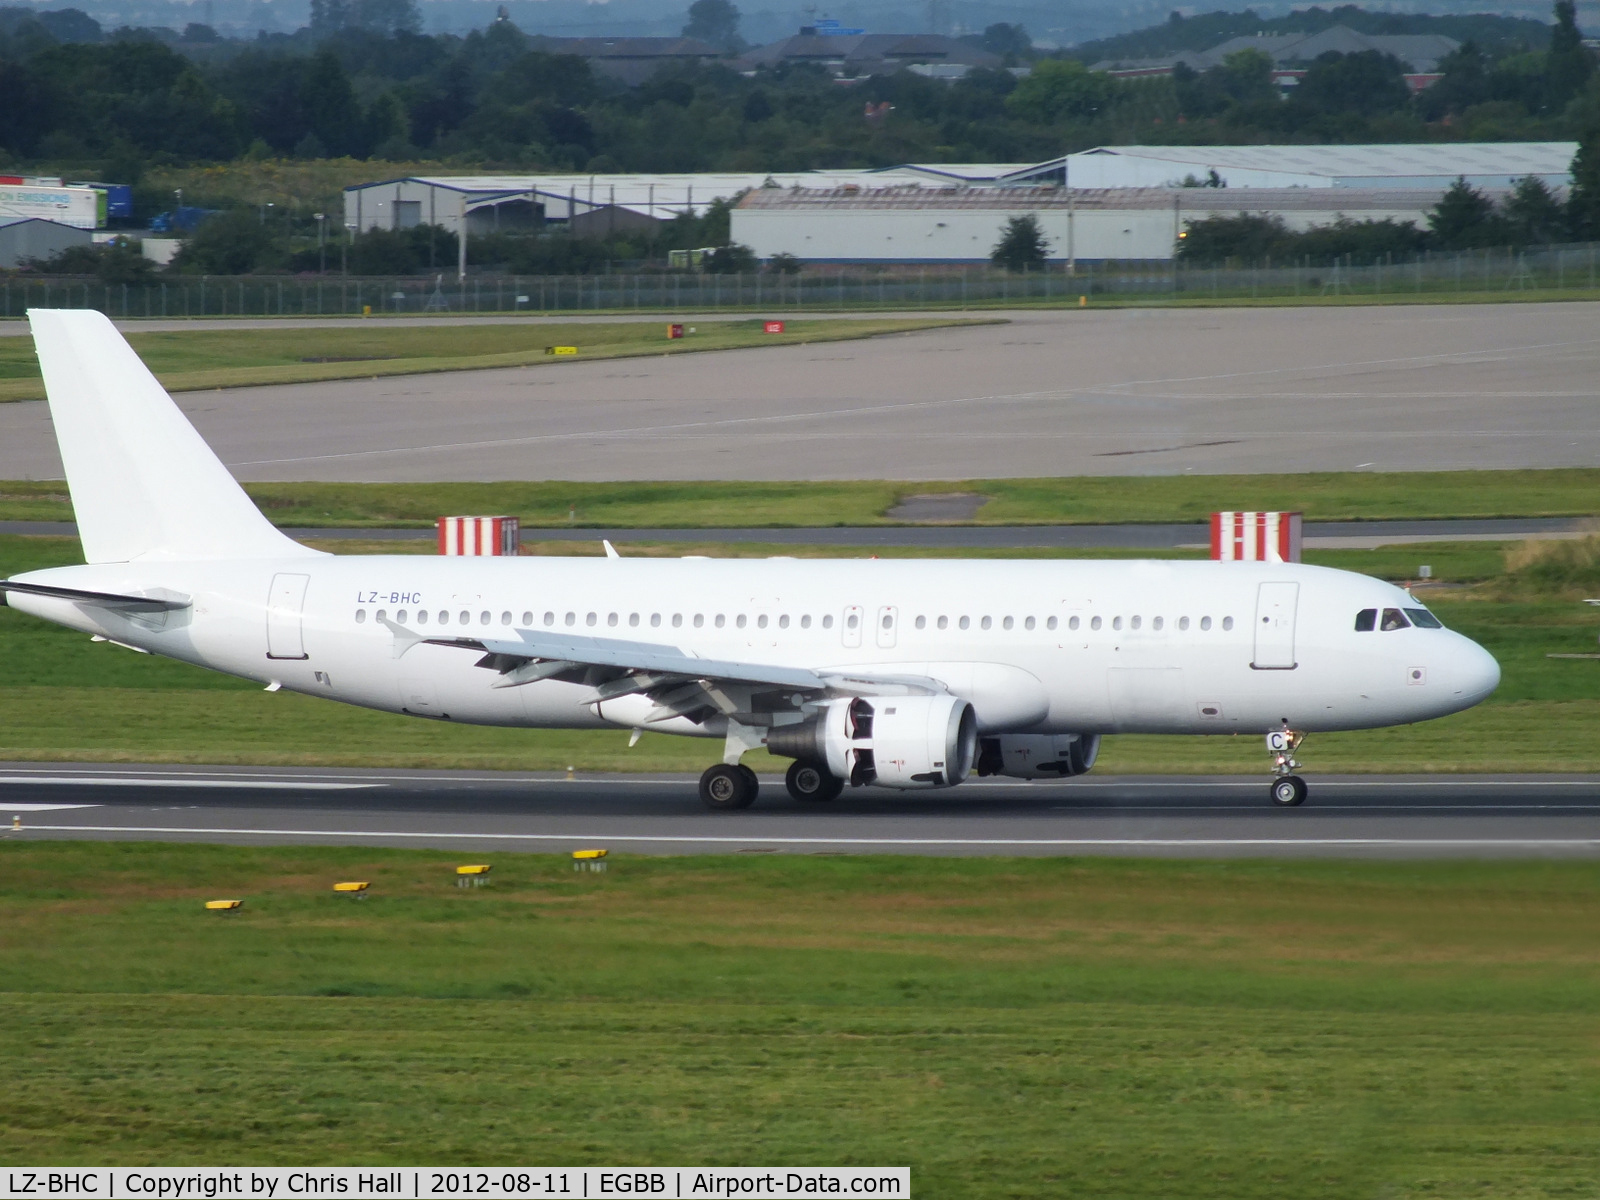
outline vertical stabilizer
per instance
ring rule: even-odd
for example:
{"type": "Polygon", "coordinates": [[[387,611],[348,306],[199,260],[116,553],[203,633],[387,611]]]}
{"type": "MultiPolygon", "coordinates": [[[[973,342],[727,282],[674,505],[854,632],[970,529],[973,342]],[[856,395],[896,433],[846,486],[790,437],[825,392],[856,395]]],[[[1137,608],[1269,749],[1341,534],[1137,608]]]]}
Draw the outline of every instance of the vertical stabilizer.
{"type": "Polygon", "coordinates": [[[156,559],[277,558],[318,554],[286,537],[267,521],[106,316],[94,310],[30,310],[29,319],[86,561],[93,563],[156,559]]]}

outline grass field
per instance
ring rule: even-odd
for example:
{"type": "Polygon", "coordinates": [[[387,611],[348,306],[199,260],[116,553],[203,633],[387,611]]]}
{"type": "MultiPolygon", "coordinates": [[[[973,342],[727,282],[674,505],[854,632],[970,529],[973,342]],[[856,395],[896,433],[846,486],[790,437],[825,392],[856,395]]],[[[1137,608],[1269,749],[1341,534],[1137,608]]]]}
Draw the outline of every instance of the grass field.
{"type": "MultiPolygon", "coordinates": [[[[626,733],[517,730],[450,725],[365,710],[286,693],[264,694],[258,685],[103,644],[5,608],[0,613],[0,760],[143,761],[549,770],[699,770],[716,758],[717,743],[652,734],[629,750],[626,733]]],[[[1594,592],[1592,560],[1567,568],[1543,559],[1508,574],[1504,547],[1488,543],[1456,543],[1372,551],[1313,552],[1309,560],[1400,580],[1428,561],[1440,586],[1423,595],[1446,622],[1487,646],[1502,663],[1503,683],[1492,700],[1466,713],[1416,726],[1314,737],[1302,756],[1311,772],[1559,770],[1600,770],[1600,661],[1546,658],[1549,653],[1592,653],[1600,617],[1579,599],[1594,592]]],[[[1257,737],[1122,737],[1107,738],[1096,772],[1262,773],[1265,757],[1257,737]]],[[[72,539],[0,537],[0,573],[77,560],[72,539]]],[[[840,553],[823,547],[705,547],[660,544],[643,550],[673,554],[699,550],[752,555],[840,553]]],[[[326,543],[325,548],[348,552],[428,551],[429,544],[326,543]]],[[[779,771],[787,764],[758,752],[745,760],[760,771],[779,771]]],[[[598,545],[551,546],[565,553],[599,553],[598,545]]]]}
{"type": "MultiPolygon", "coordinates": [[[[575,360],[546,354],[550,346],[577,346],[577,361],[843,340],[968,323],[944,318],[904,319],[843,318],[788,321],[785,334],[765,334],[760,319],[697,322],[694,335],[668,341],[664,323],[627,322],[497,326],[476,325],[356,328],[201,330],[128,334],[128,341],[169,391],[177,391],[460,370],[555,365],[575,360]]],[[[31,338],[0,338],[0,401],[43,399],[44,393],[31,338]]]]}
{"type": "Polygon", "coordinates": [[[910,1164],[919,1197],[1558,1197],[1591,1195],[1600,1166],[1592,1116],[1600,1105],[1600,869],[1589,863],[1239,863],[835,857],[614,859],[607,876],[576,875],[557,857],[495,854],[491,887],[462,893],[448,884],[456,860],[435,852],[35,842],[0,842],[0,1088],[0,1155],[9,1164],[910,1164]],[[336,879],[371,880],[372,898],[357,904],[328,892],[336,879]],[[246,899],[234,917],[203,914],[199,902],[217,895],[246,899]]]}
{"type": "MultiPolygon", "coordinates": [[[[426,484],[258,483],[244,486],[271,519],[280,525],[306,527],[426,527],[446,513],[489,512],[517,515],[525,526],[654,527],[658,528],[793,527],[894,524],[887,511],[908,495],[963,493],[988,497],[971,524],[1062,524],[1204,522],[1216,510],[1295,510],[1314,520],[1354,520],[1501,517],[1580,517],[1600,514],[1600,469],[1571,469],[1386,473],[1362,472],[1161,477],[1080,477],[932,482],[663,482],[595,483],[548,481],[426,484]]],[[[0,481],[0,520],[72,520],[65,484],[55,481],[0,481]]]]}

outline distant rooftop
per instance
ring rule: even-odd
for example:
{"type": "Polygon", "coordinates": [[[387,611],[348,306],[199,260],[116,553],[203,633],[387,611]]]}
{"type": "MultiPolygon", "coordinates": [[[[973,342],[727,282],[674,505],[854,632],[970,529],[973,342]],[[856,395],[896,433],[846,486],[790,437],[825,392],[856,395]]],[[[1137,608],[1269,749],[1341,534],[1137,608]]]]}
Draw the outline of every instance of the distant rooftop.
{"type": "Polygon", "coordinates": [[[1228,55],[1244,50],[1258,50],[1268,55],[1279,68],[1306,67],[1324,52],[1348,54],[1372,50],[1395,57],[1415,73],[1431,73],[1437,70],[1439,60],[1460,47],[1458,40],[1439,34],[1403,35],[1365,34],[1340,24],[1313,34],[1268,34],[1235,37],[1205,51],[1187,52],[1161,58],[1105,60],[1094,65],[1095,70],[1153,71],[1170,68],[1179,62],[1199,72],[1221,65],[1228,55]]]}

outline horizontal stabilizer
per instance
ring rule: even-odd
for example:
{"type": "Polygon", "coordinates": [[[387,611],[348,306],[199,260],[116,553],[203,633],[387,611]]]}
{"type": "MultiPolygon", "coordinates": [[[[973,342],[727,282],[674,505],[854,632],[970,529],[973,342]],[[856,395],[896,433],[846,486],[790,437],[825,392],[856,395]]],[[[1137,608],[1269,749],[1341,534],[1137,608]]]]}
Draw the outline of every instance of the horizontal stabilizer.
{"type": "Polygon", "coordinates": [[[193,602],[188,596],[143,596],[91,591],[0,579],[0,593],[13,592],[67,600],[122,612],[164,612],[189,608],[193,602]]]}

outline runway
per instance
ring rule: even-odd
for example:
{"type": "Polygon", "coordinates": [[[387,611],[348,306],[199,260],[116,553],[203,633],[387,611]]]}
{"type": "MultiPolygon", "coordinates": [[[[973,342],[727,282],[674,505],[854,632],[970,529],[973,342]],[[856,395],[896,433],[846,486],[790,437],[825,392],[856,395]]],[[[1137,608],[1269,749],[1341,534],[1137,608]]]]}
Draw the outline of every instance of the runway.
{"type": "MultiPolygon", "coordinates": [[[[180,394],[178,401],[237,477],[246,480],[388,481],[814,479],[956,480],[1013,477],[1589,466],[1600,457],[1600,337],[1590,303],[1390,307],[1048,311],[1014,314],[1010,324],[907,333],[858,341],[529,367],[180,394]]],[[[0,479],[59,478],[60,467],[44,404],[0,404],[0,479]]]]}
{"type": "Polygon", "coordinates": [[[792,802],[778,777],[764,777],[756,806],[738,813],[710,813],[700,805],[693,776],[549,775],[417,771],[0,764],[0,838],[12,840],[75,838],[272,845],[323,844],[433,847],[485,856],[496,851],[559,852],[601,845],[618,854],[745,853],[975,855],[1100,855],[1222,857],[1600,857],[1600,776],[1310,776],[1311,798],[1303,809],[1276,810],[1267,803],[1266,777],[1093,776],[1065,783],[975,780],[950,791],[900,794],[861,788],[825,806],[792,802]]]}

